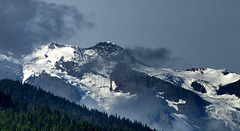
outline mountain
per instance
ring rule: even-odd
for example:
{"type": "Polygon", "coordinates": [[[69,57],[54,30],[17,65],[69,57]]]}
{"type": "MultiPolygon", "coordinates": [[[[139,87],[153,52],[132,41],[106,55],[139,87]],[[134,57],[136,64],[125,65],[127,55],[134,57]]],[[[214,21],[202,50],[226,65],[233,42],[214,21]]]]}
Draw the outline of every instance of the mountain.
{"type": "Polygon", "coordinates": [[[240,75],[223,69],[218,70],[207,68],[195,68],[184,70],[186,71],[150,67],[134,58],[130,53],[114,43],[108,42],[101,42],[90,48],[81,48],[77,46],[73,46],[53,43],[37,47],[31,53],[24,56],[19,60],[13,58],[11,53],[0,55],[1,66],[0,69],[0,78],[9,78],[21,80],[24,83],[32,84],[78,104],[85,104],[88,108],[93,108],[113,114],[118,113],[120,116],[138,120],[149,125],[154,128],[161,129],[170,129],[177,130],[182,129],[186,130],[227,129],[236,130],[240,128],[240,102],[239,98],[240,82],[240,75]]]}

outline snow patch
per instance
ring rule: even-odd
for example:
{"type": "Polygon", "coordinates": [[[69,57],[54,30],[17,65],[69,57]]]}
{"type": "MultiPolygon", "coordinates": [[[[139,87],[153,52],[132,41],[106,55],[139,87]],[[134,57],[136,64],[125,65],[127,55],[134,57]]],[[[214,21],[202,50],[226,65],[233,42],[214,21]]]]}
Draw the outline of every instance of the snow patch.
{"type": "Polygon", "coordinates": [[[164,98],[162,95],[165,93],[163,92],[158,92],[156,95],[157,98],[165,99],[164,98]]]}
{"type": "Polygon", "coordinates": [[[168,104],[168,106],[173,107],[177,112],[178,110],[178,106],[176,105],[181,104],[185,104],[187,102],[181,99],[180,98],[178,102],[171,101],[169,100],[165,100],[168,104]]]}
{"type": "Polygon", "coordinates": [[[178,119],[183,119],[187,120],[187,116],[186,116],[183,114],[172,113],[173,116],[178,119]]]}
{"type": "Polygon", "coordinates": [[[110,41],[105,41],[106,43],[116,45],[116,44],[110,41]]]}

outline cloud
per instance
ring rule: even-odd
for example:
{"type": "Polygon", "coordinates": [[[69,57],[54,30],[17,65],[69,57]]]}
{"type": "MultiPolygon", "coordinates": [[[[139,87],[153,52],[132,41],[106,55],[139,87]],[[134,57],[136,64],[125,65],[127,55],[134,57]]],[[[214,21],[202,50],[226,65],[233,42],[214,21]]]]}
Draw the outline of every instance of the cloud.
{"type": "Polygon", "coordinates": [[[175,120],[173,123],[173,128],[168,130],[175,131],[191,131],[198,130],[193,128],[194,127],[189,126],[185,123],[184,122],[184,121],[179,120],[175,120]]]}
{"type": "Polygon", "coordinates": [[[142,47],[136,46],[138,47],[131,48],[133,49],[128,48],[127,51],[133,55],[136,59],[146,64],[147,65],[155,67],[161,67],[172,68],[177,69],[184,68],[185,64],[182,59],[177,57],[173,57],[172,58],[171,53],[168,49],[164,48],[158,48],[154,49],[142,47]]]}
{"type": "Polygon", "coordinates": [[[76,9],[76,8],[64,5],[59,5],[47,3],[39,0],[1,0],[0,5],[0,51],[9,51],[22,54],[28,52],[33,48],[33,44],[39,44],[52,41],[61,40],[65,40],[70,38],[74,36],[78,30],[85,28],[92,28],[93,24],[85,19],[84,15],[76,9]]]}
{"type": "MultiPolygon", "coordinates": [[[[116,106],[112,108],[110,114],[116,114],[116,113],[122,117],[124,117],[128,118],[133,121],[136,120],[141,122],[144,124],[148,124],[150,127],[158,129],[162,129],[160,125],[156,122],[154,121],[155,115],[157,115],[159,110],[161,111],[166,110],[165,107],[167,106],[160,104],[160,103],[156,98],[149,95],[139,95],[139,96],[135,98],[124,102],[125,103],[120,103],[118,102],[116,106]],[[156,126],[152,126],[153,124],[158,125],[156,126]],[[150,118],[151,115],[154,118],[150,118]]],[[[122,101],[121,99],[120,102],[122,101]]]]}
{"type": "Polygon", "coordinates": [[[231,131],[236,131],[239,130],[234,128],[232,129],[228,128],[230,127],[226,127],[226,125],[221,121],[217,120],[209,120],[204,128],[207,130],[205,131],[226,131],[233,130],[231,131]]]}

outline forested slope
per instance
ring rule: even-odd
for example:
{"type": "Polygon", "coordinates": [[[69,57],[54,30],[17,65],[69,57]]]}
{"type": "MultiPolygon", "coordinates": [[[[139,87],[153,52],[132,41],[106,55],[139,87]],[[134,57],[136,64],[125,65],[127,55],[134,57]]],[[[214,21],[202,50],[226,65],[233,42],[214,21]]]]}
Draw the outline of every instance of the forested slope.
{"type": "Polygon", "coordinates": [[[41,89],[28,84],[23,84],[18,81],[4,79],[0,81],[0,102],[1,108],[0,115],[1,119],[0,122],[0,126],[2,130],[8,129],[13,130],[18,129],[31,130],[38,129],[45,130],[43,129],[52,130],[115,130],[151,130],[148,126],[144,126],[140,123],[136,121],[132,122],[128,119],[124,118],[121,118],[117,115],[109,115],[105,113],[100,112],[96,110],[90,110],[83,105],[83,106],[78,105],[62,98],[55,96],[48,92],[46,92],[41,89]]]}

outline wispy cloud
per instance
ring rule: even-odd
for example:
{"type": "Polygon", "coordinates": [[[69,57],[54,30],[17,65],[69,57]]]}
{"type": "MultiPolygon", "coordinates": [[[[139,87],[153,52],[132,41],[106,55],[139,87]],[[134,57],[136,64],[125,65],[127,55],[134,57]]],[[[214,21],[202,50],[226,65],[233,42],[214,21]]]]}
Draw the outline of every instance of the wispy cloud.
{"type": "Polygon", "coordinates": [[[44,43],[47,42],[66,39],[70,38],[75,35],[78,30],[85,28],[93,28],[93,23],[86,20],[83,14],[76,9],[76,8],[64,5],[59,5],[47,3],[42,1],[32,0],[1,0],[0,5],[0,50],[5,51],[9,51],[22,54],[27,52],[31,50],[34,44],[44,43]]]}

